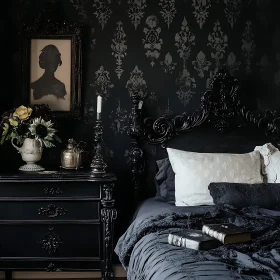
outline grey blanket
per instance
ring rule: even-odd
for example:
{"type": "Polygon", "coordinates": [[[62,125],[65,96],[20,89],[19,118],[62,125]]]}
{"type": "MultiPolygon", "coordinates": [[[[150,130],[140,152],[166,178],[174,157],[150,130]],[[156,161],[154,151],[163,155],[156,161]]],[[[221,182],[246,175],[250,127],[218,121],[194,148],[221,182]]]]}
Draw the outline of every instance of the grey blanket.
{"type": "Polygon", "coordinates": [[[155,216],[146,216],[144,220],[139,217],[135,219],[126,232],[118,241],[115,251],[126,270],[128,275],[128,280],[177,280],[181,279],[204,280],[218,279],[223,280],[241,279],[252,280],[269,279],[280,280],[280,212],[267,210],[255,207],[239,210],[229,207],[223,209],[206,207],[204,211],[184,213],[170,213],[170,211],[164,212],[155,216]],[[253,240],[245,244],[225,245],[213,250],[205,251],[197,251],[185,248],[181,248],[167,244],[167,238],[168,234],[178,230],[191,229],[201,229],[203,224],[208,223],[220,223],[222,222],[230,222],[247,228],[253,231],[253,240]]]}

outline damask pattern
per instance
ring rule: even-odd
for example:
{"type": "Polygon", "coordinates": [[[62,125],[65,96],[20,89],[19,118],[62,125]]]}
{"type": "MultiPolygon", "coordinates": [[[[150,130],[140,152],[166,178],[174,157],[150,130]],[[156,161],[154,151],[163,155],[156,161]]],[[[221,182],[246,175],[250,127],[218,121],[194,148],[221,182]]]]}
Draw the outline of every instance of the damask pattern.
{"type": "Polygon", "coordinates": [[[241,12],[242,0],[224,0],[226,7],[224,11],[227,19],[230,24],[231,28],[233,28],[239,17],[241,12]]]}
{"type": "Polygon", "coordinates": [[[187,21],[185,17],[182,23],[181,30],[180,32],[176,33],[175,38],[175,45],[178,49],[177,53],[178,52],[180,57],[183,61],[183,67],[185,70],[187,59],[189,58],[191,51],[192,48],[195,44],[195,36],[189,29],[187,21]]]}
{"type": "Polygon", "coordinates": [[[211,53],[211,57],[215,60],[217,68],[218,67],[220,67],[220,61],[224,56],[225,50],[227,46],[228,48],[228,36],[223,32],[219,21],[216,21],[214,25],[213,32],[208,35],[208,42],[207,46],[210,46],[213,50],[211,53]]]}
{"type": "Polygon", "coordinates": [[[183,69],[180,73],[180,74],[176,82],[179,86],[179,90],[177,90],[177,93],[178,97],[183,105],[186,106],[190,101],[192,97],[195,93],[196,83],[196,81],[194,77],[191,77],[191,75],[187,69],[183,69]]]}
{"type": "Polygon", "coordinates": [[[150,92],[148,96],[147,101],[149,103],[156,102],[158,99],[155,93],[156,92],[150,92]]]}
{"type": "Polygon", "coordinates": [[[245,29],[242,35],[242,49],[245,60],[246,66],[246,72],[249,73],[251,72],[251,59],[253,58],[255,51],[256,46],[254,40],[254,36],[252,30],[252,25],[251,21],[248,21],[247,20],[245,29]]]}
{"type": "Polygon", "coordinates": [[[106,71],[102,65],[95,73],[95,79],[94,81],[90,86],[95,88],[96,90],[96,95],[101,95],[105,101],[106,100],[107,100],[110,94],[110,89],[111,89],[115,86],[111,83],[109,73],[107,70],[106,71]]]}
{"type": "Polygon", "coordinates": [[[137,66],[136,65],[134,69],[131,73],[130,78],[127,82],[126,85],[126,87],[131,97],[133,94],[139,94],[139,95],[142,99],[146,96],[147,92],[147,87],[146,82],[143,78],[143,72],[137,68],[139,67],[137,66]]]}
{"type": "Polygon", "coordinates": [[[195,61],[192,62],[193,65],[195,69],[198,73],[198,76],[201,78],[205,77],[204,76],[204,71],[209,71],[209,68],[211,64],[211,62],[206,60],[206,58],[205,54],[201,51],[200,51],[197,56],[195,61]]]}
{"type": "Polygon", "coordinates": [[[70,0],[70,2],[71,2],[73,6],[76,10],[79,16],[81,16],[81,17],[84,21],[87,20],[88,16],[85,8],[84,5],[85,0],[70,0]]]}
{"type": "Polygon", "coordinates": [[[161,29],[162,28],[158,27],[159,22],[156,16],[152,15],[146,19],[146,23],[147,27],[144,28],[145,37],[143,40],[144,45],[144,49],[147,50],[145,54],[146,54],[147,58],[152,62],[149,63],[153,66],[155,65],[155,61],[159,58],[161,47],[163,43],[163,41],[160,37],[161,29]]]}
{"type": "Polygon", "coordinates": [[[141,20],[144,16],[144,11],[147,5],[146,4],[146,0],[128,0],[129,9],[128,10],[128,14],[130,19],[136,30],[141,21],[141,20]]]}
{"type": "Polygon", "coordinates": [[[165,60],[160,63],[164,72],[167,73],[171,73],[172,75],[172,73],[175,68],[177,64],[178,63],[173,62],[171,54],[168,52],[165,57],[165,60]]]}
{"type": "Polygon", "coordinates": [[[113,53],[112,51],[112,55],[116,58],[116,61],[117,67],[115,71],[117,75],[117,76],[120,80],[122,74],[124,70],[122,68],[122,59],[126,56],[127,52],[126,54],[127,47],[125,38],[126,36],[123,29],[123,24],[120,20],[117,24],[116,32],[114,33],[114,37],[113,37],[111,46],[113,53]]]}
{"type": "Polygon", "coordinates": [[[219,68],[217,66],[215,69],[210,71],[209,76],[206,80],[206,87],[207,89],[211,89],[211,85],[213,81],[215,76],[218,71],[219,68]]]}
{"type": "Polygon", "coordinates": [[[168,27],[168,29],[174,18],[176,13],[177,13],[175,6],[175,0],[158,0],[160,1],[159,4],[160,5],[162,9],[161,9],[160,13],[164,19],[168,27]]]}
{"type": "MultiPolygon", "coordinates": [[[[201,92],[209,88],[217,70],[221,67],[227,67],[231,74],[250,79],[262,84],[259,90],[258,96],[260,104],[266,88],[268,87],[271,100],[272,105],[276,107],[280,84],[280,57],[279,30],[276,23],[280,23],[280,18],[273,13],[274,7],[280,1],[272,0],[173,0],[56,0],[51,3],[60,2],[64,13],[72,22],[82,22],[87,33],[82,38],[82,95],[85,124],[90,126],[95,119],[96,101],[96,94],[101,94],[105,102],[102,107],[107,115],[104,135],[114,135],[122,140],[127,139],[125,117],[131,113],[131,95],[139,92],[150,107],[157,106],[155,114],[172,112],[193,111],[200,100],[201,92]]],[[[42,5],[33,5],[34,1],[20,1],[20,15],[15,17],[18,26],[36,17],[47,0],[41,0],[42,5]]],[[[118,142],[113,139],[104,139],[112,149],[112,154],[124,155],[125,146],[119,153],[118,142]]],[[[83,133],[88,140],[92,141],[91,135],[83,133]]],[[[76,131],[73,136],[80,135],[80,131],[76,131]]]]}
{"type": "Polygon", "coordinates": [[[200,28],[201,30],[208,17],[209,13],[209,11],[208,11],[211,6],[211,0],[191,0],[193,1],[192,5],[194,9],[193,13],[198,24],[199,24],[200,28]]]}
{"type": "Polygon", "coordinates": [[[237,61],[236,55],[232,52],[228,55],[227,62],[225,65],[225,66],[229,71],[231,75],[235,75],[239,70],[241,63],[240,61],[237,61]]]}
{"type": "Polygon", "coordinates": [[[85,120],[84,118],[85,123],[88,123],[93,121],[94,119],[94,114],[95,110],[92,104],[92,102],[87,102],[89,101],[85,102],[84,109],[84,114],[85,120]]]}
{"type": "Polygon", "coordinates": [[[93,6],[95,9],[94,14],[96,17],[99,23],[102,27],[102,31],[104,29],[105,25],[111,16],[112,15],[112,11],[110,7],[111,1],[112,0],[94,0],[94,2],[93,6]]]}
{"type": "Polygon", "coordinates": [[[128,113],[126,109],[122,108],[121,107],[120,100],[119,100],[117,109],[115,110],[117,111],[112,110],[111,114],[109,116],[110,121],[111,119],[111,123],[110,127],[116,136],[117,133],[118,134],[122,134],[126,132],[128,127],[128,113]]]}

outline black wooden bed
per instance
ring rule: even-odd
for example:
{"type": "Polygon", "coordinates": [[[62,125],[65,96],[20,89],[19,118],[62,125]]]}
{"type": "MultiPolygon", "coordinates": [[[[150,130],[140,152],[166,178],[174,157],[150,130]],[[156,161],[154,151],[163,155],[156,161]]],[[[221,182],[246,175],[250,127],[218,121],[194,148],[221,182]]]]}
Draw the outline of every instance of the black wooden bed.
{"type": "Polygon", "coordinates": [[[132,145],[131,154],[134,200],[138,207],[131,225],[118,241],[115,251],[127,272],[129,280],[142,280],[215,279],[219,280],[246,279],[254,280],[267,279],[280,279],[280,184],[260,182],[251,185],[248,192],[248,184],[214,183],[209,188],[211,196],[217,188],[233,192],[226,194],[227,199],[226,203],[218,204],[213,196],[214,201],[213,205],[176,206],[174,200],[161,196],[153,183],[155,176],[155,160],[161,158],[166,159],[166,147],[184,151],[203,153],[234,153],[239,154],[252,152],[255,147],[270,143],[277,147],[280,142],[280,120],[273,111],[255,112],[246,104],[246,96],[243,92],[239,81],[231,76],[225,71],[219,71],[212,84],[212,89],[205,92],[201,99],[201,107],[191,115],[183,114],[172,117],[164,116],[154,120],[144,116],[145,101],[139,98],[144,95],[139,93],[136,88],[132,96],[133,102],[129,133],[132,145]],[[169,233],[186,229],[199,229],[206,223],[230,222],[250,229],[253,233],[253,239],[248,243],[229,245],[225,245],[209,251],[199,251],[168,245],[167,238],[169,233]],[[156,158],[148,152],[149,145],[161,146],[162,150],[156,158]],[[245,195],[241,196],[240,201],[236,200],[236,193],[241,194],[242,190],[245,195]]]}

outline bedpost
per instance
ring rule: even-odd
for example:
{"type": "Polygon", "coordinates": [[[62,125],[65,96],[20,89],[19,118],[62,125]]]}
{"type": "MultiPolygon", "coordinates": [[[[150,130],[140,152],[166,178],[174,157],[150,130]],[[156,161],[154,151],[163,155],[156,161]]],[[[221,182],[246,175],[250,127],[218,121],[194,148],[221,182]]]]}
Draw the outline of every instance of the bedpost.
{"type": "Polygon", "coordinates": [[[131,147],[129,155],[131,163],[132,173],[132,179],[133,191],[134,201],[137,205],[141,198],[141,178],[144,172],[144,164],[143,151],[140,145],[140,141],[143,137],[142,132],[143,134],[142,127],[142,108],[143,100],[140,99],[140,95],[136,92],[133,92],[131,96],[133,104],[132,111],[129,118],[129,125],[128,134],[131,138],[131,147]]]}

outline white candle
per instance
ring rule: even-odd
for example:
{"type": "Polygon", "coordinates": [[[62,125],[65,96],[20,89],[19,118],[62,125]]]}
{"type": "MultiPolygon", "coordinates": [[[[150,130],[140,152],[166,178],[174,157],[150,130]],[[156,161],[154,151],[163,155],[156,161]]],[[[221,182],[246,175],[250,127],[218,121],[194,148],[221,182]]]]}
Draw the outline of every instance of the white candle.
{"type": "Polygon", "coordinates": [[[97,113],[101,113],[102,109],[102,98],[99,94],[97,97],[97,113]]]}
{"type": "Polygon", "coordinates": [[[143,101],[141,99],[138,104],[138,109],[142,110],[140,109],[142,109],[143,101]]]}

